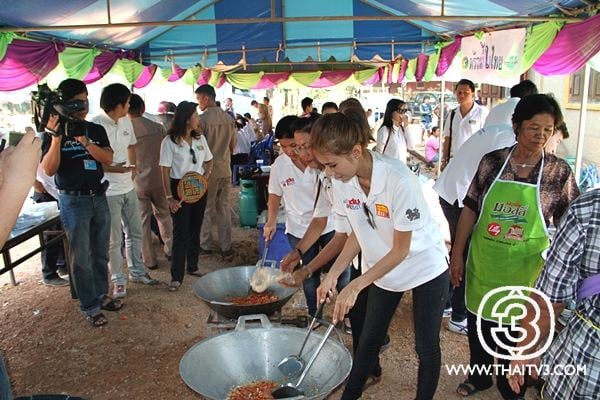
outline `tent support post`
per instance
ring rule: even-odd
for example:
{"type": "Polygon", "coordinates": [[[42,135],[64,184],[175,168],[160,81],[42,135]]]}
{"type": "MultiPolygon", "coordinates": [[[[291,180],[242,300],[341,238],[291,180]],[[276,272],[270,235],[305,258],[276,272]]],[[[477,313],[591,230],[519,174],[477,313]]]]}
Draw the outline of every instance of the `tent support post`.
{"type": "Polygon", "coordinates": [[[445,100],[445,78],[442,74],[441,78],[440,97],[440,115],[439,124],[440,128],[439,137],[439,141],[440,143],[438,151],[438,163],[437,176],[439,177],[441,173],[441,168],[443,152],[443,148],[444,136],[443,134],[444,130],[444,122],[445,116],[444,112],[445,100]]]}
{"type": "Polygon", "coordinates": [[[584,69],[583,89],[580,109],[579,124],[576,156],[575,173],[576,181],[579,182],[582,170],[582,160],[585,131],[587,113],[590,72],[590,67],[588,63],[586,63],[584,69]]]}

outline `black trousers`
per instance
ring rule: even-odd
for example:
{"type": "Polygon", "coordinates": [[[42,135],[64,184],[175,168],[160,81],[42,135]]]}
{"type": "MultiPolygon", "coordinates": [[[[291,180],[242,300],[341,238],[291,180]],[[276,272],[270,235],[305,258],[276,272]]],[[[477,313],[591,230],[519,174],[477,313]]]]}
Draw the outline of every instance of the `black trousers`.
{"type": "MultiPolygon", "coordinates": [[[[476,323],[477,317],[474,313],[468,312],[467,319],[468,337],[470,352],[470,366],[493,366],[495,359],[483,347],[478,336],[476,323]]],[[[508,351],[496,345],[492,336],[492,328],[497,327],[498,324],[482,319],[481,328],[482,338],[489,347],[500,354],[508,354],[508,351]]],[[[482,373],[481,369],[477,369],[468,377],[468,381],[472,383],[476,389],[481,390],[489,388],[493,385],[492,375],[492,371],[486,371],[489,373],[482,373]]],[[[526,391],[526,385],[521,387],[521,392],[518,394],[512,391],[504,374],[498,374],[496,377],[497,387],[503,399],[517,399],[524,395],[526,391]]],[[[515,342],[509,340],[505,333],[509,331],[514,338],[519,336],[511,330],[509,326],[504,326],[505,331],[497,334],[498,339],[508,346],[513,347],[515,342]]],[[[495,364],[500,365],[507,370],[511,360],[498,359],[495,364]]]]}
{"type": "MultiPolygon", "coordinates": [[[[41,251],[42,271],[43,278],[47,280],[59,277],[57,272],[59,267],[65,267],[65,262],[64,249],[62,241],[60,241],[41,251]]],[[[32,197],[35,203],[40,203],[56,201],[58,200],[47,193],[34,192],[32,197]]],[[[46,242],[54,238],[55,235],[44,232],[43,235],[46,242]]],[[[51,230],[61,230],[60,224],[52,227],[51,230]]]]}
{"type": "MultiPolygon", "coordinates": [[[[465,302],[465,277],[463,273],[463,278],[459,286],[455,288],[450,283],[448,301],[445,308],[452,307],[452,314],[451,319],[456,322],[463,321],[467,318],[467,312],[465,302]]],[[[455,240],[458,223],[462,208],[458,206],[458,201],[451,204],[440,197],[439,200],[441,207],[449,226],[451,242],[452,246],[455,240]]],[[[470,239],[466,243],[463,256],[466,264],[470,239]]]]}
{"type": "MultiPolygon", "coordinates": [[[[182,206],[176,213],[172,214],[173,224],[173,240],[171,266],[171,281],[183,282],[185,270],[190,272],[198,270],[198,258],[200,243],[200,232],[207,201],[206,192],[203,197],[195,203],[191,204],[182,203],[182,206]]],[[[177,184],[178,180],[171,180],[171,186],[173,195],[177,193],[177,184]]]]}

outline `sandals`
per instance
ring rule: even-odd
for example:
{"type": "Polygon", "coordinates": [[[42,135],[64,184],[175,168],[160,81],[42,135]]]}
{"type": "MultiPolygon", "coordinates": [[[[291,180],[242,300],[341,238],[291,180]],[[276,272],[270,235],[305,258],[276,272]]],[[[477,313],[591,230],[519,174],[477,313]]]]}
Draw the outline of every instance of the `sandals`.
{"type": "Polygon", "coordinates": [[[100,301],[101,305],[101,309],[104,310],[113,312],[116,311],[120,310],[123,306],[124,305],[122,301],[114,299],[107,295],[104,295],[100,301]]]}
{"type": "Polygon", "coordinates": [[[200,277],[204,276],[203,275],[200,271],[201,270],[197,269],[193,271],[187,271],[187,274],[190,275],[200,277]]]}
{"type": "Polygon", "coordinates": [[[463,383],[459,384],[456,390],[456,393],[460,396],[465,397],[469,397],[480,391],[474,386],[474,384],[468,381],[464,381],[463,383]]]}
{"type": "Polygon", "coordinates": [[[107,318],[105,317],[103,313],[99,313],[93,316],[86,316],[86,320],[89,322],[92,327],[100,327],[107,324],[108,322],[107,318]]]}

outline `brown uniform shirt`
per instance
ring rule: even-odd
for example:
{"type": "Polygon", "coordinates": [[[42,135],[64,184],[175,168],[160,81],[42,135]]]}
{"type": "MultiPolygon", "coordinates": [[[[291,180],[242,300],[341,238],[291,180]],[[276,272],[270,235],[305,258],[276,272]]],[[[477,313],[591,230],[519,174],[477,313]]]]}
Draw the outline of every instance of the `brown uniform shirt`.
{"type": "Polygon", "coordinates": [[[231,177],[230,157],[231,153],[229,146],[231,140],[236,134],[235,124],[233,118],[219,107],[215,106],[207,108],[200,117],[203,124],[202,128],[204,132],[206,139],[213,156],[213,166],[211,178],[226,178],[231,177]]]}
{"type": "Polygon", "coordinates": [[[131,119],[137,141],[135,145],[136,159],[136,168],[137,172],[135,180],[136,190],[139,191],[152,189],[158,187],[162,187],[161,174],[159,166],[160,150],[162,141],[166,133],[165,129],[162,125],[144,117],[139,117],[131,119]]]}

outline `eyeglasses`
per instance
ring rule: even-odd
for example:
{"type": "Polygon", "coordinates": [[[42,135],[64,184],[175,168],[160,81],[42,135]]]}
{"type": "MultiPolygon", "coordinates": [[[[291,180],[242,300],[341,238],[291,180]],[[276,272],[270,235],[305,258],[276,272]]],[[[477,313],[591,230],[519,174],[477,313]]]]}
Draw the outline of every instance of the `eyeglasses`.
{"type": "Polygon", "coordinates": [[[408,109],[406,108],[399,108],[396,110],[400,113],[407,113],[408,111],[408,109]]]}
{"type": "Polygon", "coordinates": [[[294,153],[299,155],[308,152],[311,148],[311,146],[309,145],[303,145],[301,146],[297,146],[293,148],[294,153]]]}
{"type": "Polygon", "coordinates": [[[370,210],[367,206],[366,203],[363,202],[363,210],[367,218],[367,220],[372,229],[376,229],[375,220],[374,222],[373,216],[370,210]]]}
{"type": "Polygon", "coordinates": [[[193,149],[191,147],[190,149],[190,153],[192,157],[192,163],[195,164],[197,163],[197,160],[196,155],[193,149]]]}

